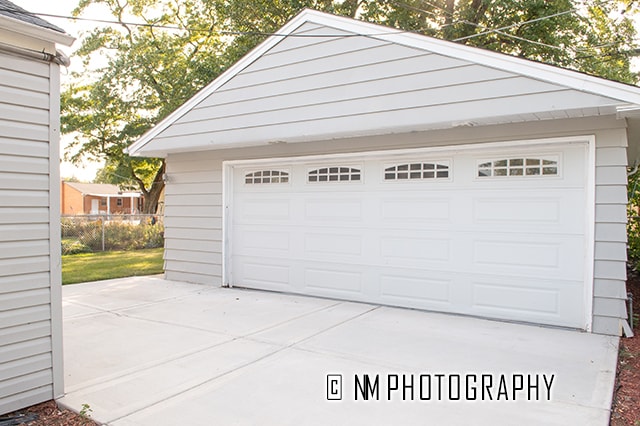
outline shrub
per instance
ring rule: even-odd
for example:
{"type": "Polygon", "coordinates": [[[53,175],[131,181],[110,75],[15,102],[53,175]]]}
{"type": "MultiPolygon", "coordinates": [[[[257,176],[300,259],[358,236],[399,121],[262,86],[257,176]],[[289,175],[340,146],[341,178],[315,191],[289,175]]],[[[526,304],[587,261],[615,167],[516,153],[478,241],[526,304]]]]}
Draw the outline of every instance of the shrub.
{"type": "Polygon", "coordinates": [[[66,239],[62,241],[62,254],[67,255],[77,254],[84,253],[91,253],[92,249],[86,245],[77,240],[70,239],[66,239]]]}
{"type": "Polygon", "coordinates": [[[94,252],[103,250],[103,235],[104,237],[104,251],[125,251],[149,248],[158,248],[164,246],[164,229],[161,223],[152,224],[144,219],[138,223],[130,221],[104,221],[104,231],[102,220],[76,222],[68,218],[63,218],[61,223],[63,240],[68,240],[66,247],[63,243],[63,254],[70,254],[70,249],[77,253],[84,252],[94,252]]]}

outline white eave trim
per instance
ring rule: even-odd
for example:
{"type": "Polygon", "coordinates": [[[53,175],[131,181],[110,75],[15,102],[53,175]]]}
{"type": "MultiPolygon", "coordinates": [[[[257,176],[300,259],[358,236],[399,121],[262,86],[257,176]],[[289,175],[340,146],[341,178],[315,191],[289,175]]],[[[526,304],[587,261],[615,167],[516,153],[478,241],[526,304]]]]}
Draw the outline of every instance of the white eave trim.
{"type": "Polygon", "coordinates": [[[621,106],[616,109],[617,118],[636,118],[640,117],[640,105],[624,105],[626,106],[621,106]]]}
{"type": "Polygon", "coordinates": [[[619,100],[623,103],[640,105],[640,87],[625,84],[587,75],[579,72],[482,49],[399,30],[346,17],[333,15],[306,8],[281,28],[276,35],[271,36],[247,54],[216,79],[130,145],[124,152],[134,156],[140,153],[143,147],[185,114],[278,43],[305,23],[313,23],[386,41],[455,58],[549,82],[584,92],[619,100]]]}
{"type": "Polygon", "coordinates": [[[0,27],[11,31],[38,39],[50,42],[57,43],[67,46],[71,46],[75,39],[73,36],[50,29],[16,19],[8,17],[4,15],[0,15],[0,27]]]}

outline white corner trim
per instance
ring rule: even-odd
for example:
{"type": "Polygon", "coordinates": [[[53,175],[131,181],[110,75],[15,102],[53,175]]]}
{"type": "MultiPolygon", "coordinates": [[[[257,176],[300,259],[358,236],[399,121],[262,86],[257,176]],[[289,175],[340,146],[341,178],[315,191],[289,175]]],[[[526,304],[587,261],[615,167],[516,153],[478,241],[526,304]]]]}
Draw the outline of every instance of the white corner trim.
{"type": "Polygon", "coordinates": [[[587,155],[585,183],[586,189],[585,212],[586,210],[585,229],[585,264],[584,268],[585,296],[585,330],[591,333],[593,324],[593,310],[595,263],[595,201],[596,185],[595,181],[596,167],[596,140],[594,134],[584,138],[588,141],[587,148],[587,155]]]}
{"type": "Polygon", "coordinates": [[[59,160],[60,150],[59,146],[60,134],[60,73],[58,64],[49,63],[50,72],[49,137],[49,238],[50,278],[51,342],[53,381],[53,398],[58,398],[64,395],[63,353],[63,334],[61,266],[61,243],[60,220],[61,202],[60,193],[61,189],[59,160]]]}
{"type": "Polygon", "coordinates": [[[226,161],[222,163],[222,249],[222,286],[233,287],[232,269],[231,262],[232,245],[231,232],[233,224],[231,215],[233,199],[233,175],[234,167],[226,161]]]}

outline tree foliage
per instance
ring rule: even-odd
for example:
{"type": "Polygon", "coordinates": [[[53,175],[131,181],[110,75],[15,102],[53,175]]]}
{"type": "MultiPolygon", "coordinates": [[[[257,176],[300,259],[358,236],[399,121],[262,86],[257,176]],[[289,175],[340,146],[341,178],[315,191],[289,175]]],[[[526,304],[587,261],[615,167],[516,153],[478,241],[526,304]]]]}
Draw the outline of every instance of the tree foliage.
{"type": "Polygon", "coordinates": [[[462,43],[561,66],[628,83],[636,83],[637,75],[630,71],[630,55],[635,52],[635,33],[630,16],[637,11],[634,1],[567,0],[341,0],[93,0],[81,0],[74,13],[79,15],[97,5],[105,6],[118,24],[99,28],[83,36],[76,57],[83,60],[87,71],[74,75],[74,82],[62,93],[62,115],[63,133],[73,133],[75,138],[67,157],[76,163],[91,158],[108,160],[98,179],[123,185],[137,184],[147,200],[145,211],[154,212],[163,184],[164,163],[162,159],[132,158],[122,153],[124,149],[157,122],[165,117],[302,9],[307,7],[462,43]],[[129,25],[130,21],[143,22],[144,26],[129,25]]]}

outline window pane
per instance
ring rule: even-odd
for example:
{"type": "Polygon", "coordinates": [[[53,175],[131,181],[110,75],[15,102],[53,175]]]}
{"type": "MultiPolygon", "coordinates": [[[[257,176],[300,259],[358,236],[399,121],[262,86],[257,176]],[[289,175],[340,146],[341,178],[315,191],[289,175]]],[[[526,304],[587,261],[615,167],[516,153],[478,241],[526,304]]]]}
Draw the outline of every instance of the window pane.
{"type": "Polygon", "coordinates": [[[526,175],[531,175],[529,176],[536,175],[540,175],[540,168],[538,167],[531,167],[526,169],[526,175]]]}
{"type": "Polygon", "coordinates": [[[509,171],[509,175],[514,176],[522,176],[523,174],[523,169],[519,168],[511,168],[509,171]]]}
{"type": "Polygon", "coordinates": [[[400,165],[396,168],[399,170],[403,170],[404,171],[408,170],[408,165],[406,164],[402,165],[400,165]]]}
{"type": "Polygon", "coordinates": [[[510,166],[522,166],[523,164],[523,159],[510,159],[509,162],[510,166]]]}
{"type": "Polygon", "coordinates": [[[407,179],[408,177],[408,173],[404,172],[400,173],[398,173],[398,179],[407,179]]]}
{"type": "Polygon", "coordinates": [[[440,178],[447,178],[448,176],[448,171],[438,171],[437,173],[437,177],[440,178]]]}
{"type": "Polygon", "coordinates": [[[410,178],[413,179],[420,179],[421,177],[421,172],[411,172],[410,174],[410,178]]]}
{"type": "Polygon", "coordinates": [[[309,182],[317,182],[318,178],[318,177],[314,175],[310,175],[308,178],[309,182]]]}
{"type": "Polygon", "coordinates": [[[385,173],[385,179],[388,180],[395,180],[395,174],[393,173],[385,173]]]}
{"type": "Polygon", "coordinates": [[[411,170],[421,170],[422,168],[422,164],[418,163],[413,163],[415,164],[411,164],[410,167],[411,170]]]}
{"type": "Polygon", "coordinates": [[[507,160],[499,160],[494,162],[494,167],[506,167],[507,165],[507,160]]]}
{"type": "Polygon", "coordinates": [[[491,170],[489,169],[479,169],[478,172],[478,177],[486,177],[491,176],[491,170]]]}
{"type": "Polygon", "coordinates": [[[354,181],[359,181],[360,179],[360,174],[355,174],[351,176],[351,180],[354,181]]]}
{"type": "Polygon", "coordinates": [[[435,175],[433,171],[428,171],[423,173],[423,178],[434,178],[435,175]]]}
{"type": "Polygon", "coordinates": [[[494,169],[494,175],[497,176],[506,176],[507,174],[507,170],[505,169],[494,169]]]}
{"type": "Polygon", "coordinates": [[[557,175],[557,167],[544,167],[543,170],[543,175],[557,175]]]}

